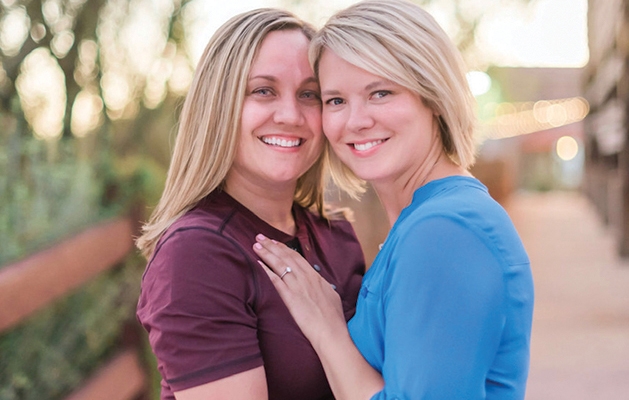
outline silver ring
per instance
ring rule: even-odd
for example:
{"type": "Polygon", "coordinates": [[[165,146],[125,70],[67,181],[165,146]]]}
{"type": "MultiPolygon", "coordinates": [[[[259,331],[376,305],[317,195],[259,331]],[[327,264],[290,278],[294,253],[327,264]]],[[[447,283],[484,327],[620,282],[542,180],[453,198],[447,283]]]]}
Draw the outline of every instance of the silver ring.
{"type": "Polygon", "coordinates": [[[280,279],[283,279],[285,275],[292,272],[292,269],[289,267],[287,267],[284,272],[280,275],[280,279]]]}

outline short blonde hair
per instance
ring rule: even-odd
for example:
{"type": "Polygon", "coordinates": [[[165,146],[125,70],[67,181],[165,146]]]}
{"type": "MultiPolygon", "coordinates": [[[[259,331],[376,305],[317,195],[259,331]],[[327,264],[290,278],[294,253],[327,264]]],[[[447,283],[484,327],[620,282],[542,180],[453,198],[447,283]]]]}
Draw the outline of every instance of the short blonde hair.
{"type": "MultiPolygon", "coordinates": [[[[238,145],[242,109],[250,69],[261,43],[270,32],[282,30],[299,30],[310,40],[314,34],[314,29],[291,13],[276,9],[264,8],[242,13],[232,18],[219,28],[211,38],[202,55],[181,112],[178,132],[163,194],[136,244],[146,258],[150,257],[159,238],[172,223],[214,190],[221,186],[234,160],[238,145]]],[[[315,163],[298,181],[294,200],[305,208],[314,207],[323,215],[323,178],[324,152],[315,163]]]]}
{"type": "MultiPolygon", "coordinates": [[[[420,96],[438,117],[440,136],[444,151],[454,162],[467,170],[475,162],[475,148],[474,135],[475,123],[474,100],[467,82],[462,57],[447,35],[430,14],[418,6],[402,0],[367,0],[358,3],[332,16],[311,41],[309,58],[317,75],[320,60],[324,51],[329,50],[353,65],[405,87],[420,96]]],[[[332,152],[330,156],[331,174],[336,184],[354,195],[361,192],[362,183],[332,152]]]]}

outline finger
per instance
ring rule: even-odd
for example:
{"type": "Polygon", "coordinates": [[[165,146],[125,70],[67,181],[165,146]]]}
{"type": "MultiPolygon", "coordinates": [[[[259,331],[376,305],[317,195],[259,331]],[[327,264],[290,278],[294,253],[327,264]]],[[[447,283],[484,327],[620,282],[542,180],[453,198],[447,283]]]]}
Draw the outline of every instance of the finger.
{"type": "Polygon", "coordinates": [[[278,288],[279,285],[282,285],[282,281],[276,273],[266,265],[263,261],[257,260],[257,261],[262,268],[269,277],[269,278],[275,287],[278,288]]]}
{"type": "Polygon", "coordinates": [[[266,257],[265,262],[277,272],[276,266],[283,269],[287,266],[292,266],[296,263],[299,263],[302,258],[299,254],[282,243],[270,240],[261,235],[256,236],[258,246],[254,245],[254,250],[260,255],[266,257]]]}
{"type": "Polygon", "coordinates": [[[289,289],[285,282],[262,261],[258,260],[259,265],[260,264],[267,275],[278,292],[283,301],[286,303],[289,295],[289,289]]]}
{"type": "MultiPolygon", "coordinates": [[[[256,240],[271,254],[283,261],[279,264],[275,265],[283,270],[286,266],[290,267],[296,270],[300,270],[307,271],[312,269],[308,261],[303,258],[303,256],[296,251],[288,247],[284,244],[267,238],[260,234],[256,236],[256,240]]],[[[264,260],[269,264],[274,264],[278,260],[272,256],[269,260],[264,260]]]]}
{"type": "Polygon", "coordinates": [[[261,234],[258,234],[256,237],[257,242],[261,244],[268,250],[274,254],[281,258],[285,258],[289,257],[292,259],[299,255],[298,253],[284,244],[274,240],[268,238],[261,234]]]}
{"type": "Polygon", "coordinates": [[[285,259],[275,254],[268,248],[268,244],[271,241],[268,241],[264,244],[258,242],[254,243],[253,248],[254,252],[263,260],[267,267],[271,269],[275,274],[280,275],[286,270],[289,266],[285,259]]]}

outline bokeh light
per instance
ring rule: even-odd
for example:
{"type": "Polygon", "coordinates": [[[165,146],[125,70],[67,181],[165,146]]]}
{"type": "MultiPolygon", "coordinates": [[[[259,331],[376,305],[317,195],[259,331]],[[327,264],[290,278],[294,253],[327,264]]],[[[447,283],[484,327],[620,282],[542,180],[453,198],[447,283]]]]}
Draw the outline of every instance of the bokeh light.
{"type": "Polygon", "coordinates": [[[20,96],[21,103],[26,119],[33,128],[35,134],[38,138],[50,140],[60,137],[63,130],[63,119],[65,112],[66,102],[65,77],[57,61],[46,48],[39,48],[32,51],[26,58],[22,65],[21,73],[16,82],[16,88],[20,96]]]}
{"type": "Polygon", "coordinates": [[[59,33],[54,36],[51,42],[50,48],[55,56],[60,59],[66,56],[72,47],[74,43],[74,34],[71,30],[66,30],[59,33]]]}
{"type": "Polygon", "coordinates": [[[490,76],[486,73],[482,71],[471,71],[466,74],[468,82],[471,91],[474,96],[480,96],[486,93],[490,90],[492,81],[490,76]]]}
{"type": "Polygon", "coordinates": [[[527,102],[513,103],[507,102],[496,104],[485,104],[485,113],[493,112],[494,117],[482,124],[479,141],[487,139],[498,139],[522,135],[559,127],[581,121],[589,114],[589,104],[583,97],[575,97],[565,99],[543,100],[535,102],[527,102]]]}
{"type": "Polygon", "coordinates": [[[575,158],[579,151],[579,146],[577,140],[570,136],[563,136],[557,140],[556,145],[556,153],[559,158],[564,161],[569,161],[575,158]]]}
{"type": "Polygon", "coordinates": [[[24,7],[14,7],[0,19],[0,48],[5,56],[13,56],[17,55],[22,45],[28,36],[30,28],[30,19],[24,7]]]}
{"type": "Polygon", "coordinates": [[[102,115],[103,105],[101,98],[98,95],[87,90],[83,90],[77,94],[72,108],[71,123],[71,129],[73,134],[77,137],[84,137],[95,130],[103,121],[102,115]]]}

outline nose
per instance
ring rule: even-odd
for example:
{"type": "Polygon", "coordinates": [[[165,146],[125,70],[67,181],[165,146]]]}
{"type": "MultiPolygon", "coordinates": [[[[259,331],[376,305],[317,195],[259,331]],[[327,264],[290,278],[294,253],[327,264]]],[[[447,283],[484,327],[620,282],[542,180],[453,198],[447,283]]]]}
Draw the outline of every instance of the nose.
{"type": "Polygon", "coordinates": [[[303,113],[302,107],[297,98],[289,96],[277,103],[277,108],[274,113],[274,122],[278,124],[282,124],[295,126],[299,126],[303,124],[305,120],[305,117],[303,113]]]}
{"type": "Polygon", "coordinates": [[[365,104],[355,102],[348,107],[349,111],[347,122],[347,129],[351,131],[358,132],[364,129],[369,128],[373,126],[374,122],[373,118],[369,114],[365,104]]]}

